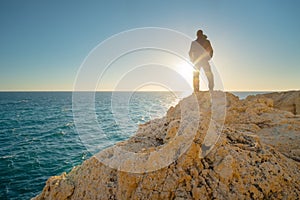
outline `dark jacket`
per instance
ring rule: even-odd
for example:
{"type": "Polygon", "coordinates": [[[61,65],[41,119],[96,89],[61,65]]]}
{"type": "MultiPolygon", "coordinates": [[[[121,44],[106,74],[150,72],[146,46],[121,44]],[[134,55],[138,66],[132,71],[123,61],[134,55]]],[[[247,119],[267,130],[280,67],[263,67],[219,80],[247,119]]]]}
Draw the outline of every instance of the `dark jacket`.
{"type": "Polygon", "coordinates": [[[195,64],[199,64],[207,62],[212,58],[213,54],[213,50],[210,42],[204,34],[202,37],[198,37],[195,41],[192,42],[189,54],[191,61],[195,64]]]}
{"type": "Polygon", "coordinates": [[[204,36],[196,39],[196,40],[207,52],[208,54],[209,52],[210,57],[213,57],[213,49],[209,40],[208,40],[206,35],[202,35],[204,36]]]}

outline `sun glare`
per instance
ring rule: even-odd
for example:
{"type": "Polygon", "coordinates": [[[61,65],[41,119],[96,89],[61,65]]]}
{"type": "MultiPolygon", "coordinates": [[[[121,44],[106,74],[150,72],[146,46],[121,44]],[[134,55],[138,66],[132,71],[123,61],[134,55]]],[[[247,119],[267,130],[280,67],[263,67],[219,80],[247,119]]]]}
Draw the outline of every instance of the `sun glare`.
{"type": "Polygon", "coordinates": [[[186,62],[182,62],[180,63],[176,66],[176,70],[189,84],[190,85],[192,86],[193,72],[194,71],[193,67],[190,63],[186,62]]]}
{"type": "Polygon", "coordinates": [[[169,91],[169,89],[161,85],[156,84],[152,83],[152,84],[143,85],[142,87],[137,88],[136,92],[137,91],[169,91]]]}

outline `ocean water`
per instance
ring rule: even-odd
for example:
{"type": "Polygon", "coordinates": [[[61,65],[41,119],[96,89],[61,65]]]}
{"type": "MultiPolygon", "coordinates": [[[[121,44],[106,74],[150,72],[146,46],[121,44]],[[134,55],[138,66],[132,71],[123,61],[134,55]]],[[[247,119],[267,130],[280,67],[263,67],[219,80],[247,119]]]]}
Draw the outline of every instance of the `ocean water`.
{"type": "MultiPolygon", "coordinates": [[[[83,141],[74,124],[72,108],[72,92],[0,92],[0,199],[29,199],[35,196],[42,190],[46,180],[51,176],[70,171],[73,167],[80,164],[92,155],[90,151],[86,148],[86,141],[83,141]]],[[[116,142],[126,139],[135,132],[139,124],[164,115],[169,107],[176,104],[179,100],[177,96],[172,93],[166,92],[141,92],[133,93],[128,104],[128,116],[132,124],[125,126],[121,126],[119,122],[115,120],[114,110],[125,106],[121,104],[114,104],[113,107],[111,102],[112,96],[112,92],[97,92],[95,96],[95,105],[97,121],[101,124],[101,128],[107,137],[103,138],[99,141],[93,141],[103,145],[99,149],[112,145],[116,142]]],[[[245,98],[248,94],[258,94],[254,92],[240,93],[234,93],[241,98],[245,98]]],[[[127,93],[119,93],[116,98],[120,98],[127,93]]],[[[87,134],[96,134],[91,130],[87,129],[87,134]]]]}

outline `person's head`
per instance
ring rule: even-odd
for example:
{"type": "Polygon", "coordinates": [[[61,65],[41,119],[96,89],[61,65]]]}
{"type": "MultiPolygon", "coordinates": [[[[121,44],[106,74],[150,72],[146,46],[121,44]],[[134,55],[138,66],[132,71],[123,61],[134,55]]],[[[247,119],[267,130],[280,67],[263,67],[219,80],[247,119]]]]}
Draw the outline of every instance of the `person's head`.
{"type": "Polygon", "coordinates": [[[197,36],[198,38],[203,36],[203,31],[202,30],[198,30],[197,32],[197,36]]]}

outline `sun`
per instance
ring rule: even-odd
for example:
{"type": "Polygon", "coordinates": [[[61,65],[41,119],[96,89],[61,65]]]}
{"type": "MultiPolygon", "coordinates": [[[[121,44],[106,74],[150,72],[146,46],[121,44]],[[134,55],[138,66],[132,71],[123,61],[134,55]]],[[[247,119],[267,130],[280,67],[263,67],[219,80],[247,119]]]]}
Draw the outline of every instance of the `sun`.
{"type": "Polygon", "coordinates": [[[184,61],[181,62],[176,65],[176,69],[175,69],[180,75],[181,76],[192,86],[193,74],[194,69],[192,64],[188,62],[184,61]]]}

